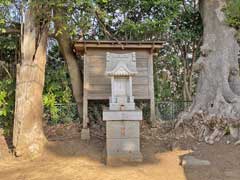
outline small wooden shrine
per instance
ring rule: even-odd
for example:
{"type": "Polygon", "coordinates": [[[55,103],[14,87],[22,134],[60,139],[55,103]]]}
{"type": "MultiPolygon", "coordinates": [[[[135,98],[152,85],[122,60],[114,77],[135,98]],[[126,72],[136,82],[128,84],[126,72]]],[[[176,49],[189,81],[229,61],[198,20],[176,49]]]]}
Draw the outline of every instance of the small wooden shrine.
{"type": "Polygon", "coordinates": [[[108,75],[111,79],[111,91],[112,95],[109,99],[110,103],[110,109],[113,110],[122,110],[126,109],[131,110],[135,110],[134,95],[133,97],[132,90],[132,77],[137,74],[136,61],[136,56],[135,52],[130,53],[126,54],[115,54],[107,52],[106,59],[106,75],[108,75]]]}
{"type": "MultiPolygon", "coordinates": [[[[156,42],[134,41],[78,41],[74,43],[74,48],[77,54],[83,56],[84,66],[84,81],[83,104],[83,122],[82,139],[86,139],[90,138],[88,126],[89,122],[88,117],[88,100],[109,100],[109,97],[112,96],[112,91],[111,82],[114,80],[107,73],[111,74],[110,69],[113,71],[120,71],[125,65],[118,64],[119,67],[115,67],[115,70],[110,67],[106,67],[108,58],[107,53],[112,54],[127,54],[133,57],[134,61],[129,61],[130,65],[129,66],[131,70],[130,74],[134,74],[134,70],[138,73],[133,76],[129,76],[130,79],[126,79],[118,80],[119,87],[121,88],[121,83],[128,83],[129,86],[132,86],[132,92],[127,92],[130,97],[134,97],[135,100],[149,100],[150,104],[151,121],[155,121],[155,108],[154,95],[153,72],[153,55],[158,52],[159,49],[163,47],[164,42],[160,41],[156,42]],[[136,63],[136,69],[131,69],[131,63],[136,63]],[[109,68],[109,72],[105,72],[109,68]]],[[[120,97],[119,100],[122,101],[120,97]]]]}

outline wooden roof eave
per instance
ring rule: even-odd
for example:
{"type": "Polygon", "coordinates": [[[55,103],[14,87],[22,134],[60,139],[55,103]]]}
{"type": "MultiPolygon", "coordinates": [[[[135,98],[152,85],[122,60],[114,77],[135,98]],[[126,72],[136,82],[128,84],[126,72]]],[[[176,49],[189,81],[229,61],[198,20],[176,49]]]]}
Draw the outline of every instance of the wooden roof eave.
{"type": "Polygon", "coordinates": [[[165,42],[163,41],[95,41],[90,40],[86,41],[75,41],[74,46],[74,48],[77,54],[79,54],[83,55],[87,50],[87,49],[96,48],[100,48],[118,49],[148,49],[152,51],[150,52],[153,52],[164,47],[165,42]]]}

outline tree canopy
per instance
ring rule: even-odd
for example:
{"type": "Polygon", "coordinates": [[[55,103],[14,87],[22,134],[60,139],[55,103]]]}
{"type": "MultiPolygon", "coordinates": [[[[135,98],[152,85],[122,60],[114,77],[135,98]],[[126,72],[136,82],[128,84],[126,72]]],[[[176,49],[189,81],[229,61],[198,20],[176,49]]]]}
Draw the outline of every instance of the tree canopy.
{"type": "MultiPolygon", "coordinates": [[[[155,84],[157,100],[191,100],[191,97],[194,92],[194,80],[195,76],[192,71],[192,64],[196,59],[199,53],[199,48],[201,41],[202,26],[197,1],[180,1],[172,0],[168,1],[162,0],[133,0],[127,1],[105,0],[78,0],[70,1],[66,0],[34,1],[2,0],[0,4],[1,11],[0,18],[0,39],[1,51],[3,55],[1,60],[11,62],[16,64],[20,62],[20,39],[21,25],[24,21],[22,12],[30,6],[34,11],[34,17],[36,22],[41,22],[37,26],[49,25],[49,31],[48,29],[49,40],[53,41],[62,35],[68,35],[72,44],[74,40],[82,39],[89,40],[138,40],[149,41],[165,40],[168,42],[165,48],[159,54],[155,62],[155,84]]],[[[62,89],[59,84],[54,83],[54,74],[48,75],[52,71],[48,68],[58,69],[61,77],[65,75],[57,68],[59,61],[53,59],[50,51],[56,47],[49,44],[48,63],[53,64],[47,68],[47,77],[45,91],[45,105],[54,116],[58,108],[54,104],[58,102],[53,100],[53,91],[55,97],[62,89]]],[[[65,91],[68,97],[71,92],[65,91]]],[[[58,103],[64,102],[60,100],[58,103]]]]}

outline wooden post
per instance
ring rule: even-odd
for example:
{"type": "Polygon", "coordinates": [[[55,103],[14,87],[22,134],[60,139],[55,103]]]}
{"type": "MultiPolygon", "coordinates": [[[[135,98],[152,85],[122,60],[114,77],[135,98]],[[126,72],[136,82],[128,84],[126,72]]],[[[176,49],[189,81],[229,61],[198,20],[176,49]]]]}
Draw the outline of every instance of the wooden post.
{"type": "Polygon", "coordinates": [[[151,126],[155,126],[156,117],[155,110],[155,100],[154,87],[154,83],[153,68],[153,54],[154,53],[150,52],[149,65],[149,72],[148,70],[149,76],[149,85],[150,101],[150,123],[153,125],[151,126]]]}
{"type": "Polygon", "coordinates": [[[129,76],[129,95],[131,99],[132,97],[132,76],[129,76]]]}
{"type": "Polygon", "coordinates": [[[114,101],[115,91],[114,86],[115,88],[114,83],[114,76],[112,76],[111,79],[111,92],[112,90],[111,95],[112,93],[111,99],[112,103],[116,103],[114,101]]]}
{"type": "Polygon", "coordinates": [[[83,97],[83,128],[81,132],[81,139],[84,140],[89,140],[90,138],[90,133],[88,125],[89,121],[88,116],[88,61],[87,56],[88,55],[84,54],[84,80],[83,97]]]}

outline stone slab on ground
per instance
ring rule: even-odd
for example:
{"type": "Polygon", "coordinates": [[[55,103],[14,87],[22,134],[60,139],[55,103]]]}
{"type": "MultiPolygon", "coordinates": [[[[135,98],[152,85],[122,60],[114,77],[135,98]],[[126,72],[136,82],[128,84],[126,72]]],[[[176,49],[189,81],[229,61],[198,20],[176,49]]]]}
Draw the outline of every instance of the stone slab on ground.
{"type": "Polygon", "coordinates": [[[209,162],[211,161],[205,160],[198,159],[193,156],[184,156],[181,162],[181,165],[184,166],[189,166],[187,167],[192,166],[208,166],[212,163],[209,162]]]}
{"type": "Polygon", "coordinates": [[[237,141],[233,144],[237,146],[238,145],[240,145],[240,140],[237,141]]]}
{"type": "Polygon", "coordinates": [[[240,178],[240,170],[238,169],[234,170],[228,170],[224,171],[224,175],[228,178],[227,179],[231,180],[229,179],[234,180],[239,180],[240,178]]]}

